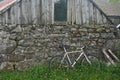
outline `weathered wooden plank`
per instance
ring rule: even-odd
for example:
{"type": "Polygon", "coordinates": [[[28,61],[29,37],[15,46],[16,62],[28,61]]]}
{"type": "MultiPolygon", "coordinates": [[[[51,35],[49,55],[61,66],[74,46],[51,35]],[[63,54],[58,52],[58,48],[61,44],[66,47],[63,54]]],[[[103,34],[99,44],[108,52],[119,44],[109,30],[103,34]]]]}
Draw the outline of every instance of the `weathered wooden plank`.
{"type": "Polygon", "coordinates": [[[86,22],[86,16],[85,5],[86,5],[85,0],[82,0],[82,21],[84,25],[86,22]]]}
{"type": "Polygon", "coordinates": [[[75,11],[76,15],[75,17],[76,19],[76,24],[79,24],[80,22],[80,15],[79,11],[80,7],[79,9],[80,3],[79,1],[81,0],[77,0],[75,1],[75,5],[76,13],[75,11]],[[79,17],[78,18],[78,16],[79,16],[79,17]]]}
{"type": "Polygon", "coordinates": [[[100,15],[102,15],[100,11],[97,10],[97,24],[102,24],[102,16],[100,15]]]}
{"type": "MultiPolygon", "coordinates": [[[[44,25],[45,21],[45,17],[44,12],[45,14],[45,9],[46,8],[42,7],[42,15],[41,13],[42,18],[42,22],[44,25]]],[[[45,0],[42,0],[42,6],[45,6],[45,0]]]]}
{"type": "Polygon", "coordinates": [[[103,20],[103,24],[106,24],[107,22],[107,20],[105,16],[103,15],[102,14],[103,20]]]}
{"type": "Polygon", "coordinates": [[[52,19],[54,15],[52,14],[53,10],[53,0],[48,0],[49,2],[48,1],[49,5],[48,4],[49,12],[49,16],[48,23],[51,24],[53,23],[53,19],[52,19]]]}
{"type": "Polygon", "coordinates": [[[40,10],[41,8],[40,9],[41,5],[40,0],[36,0],[36,5],[35,3],[36,7],[34,7],[36,10],[36,17],[37,19],[36,24],[41,24],[42,22],[41,21],[42,11],[40,10]]]}
{"type": "Polygon", "coordinates": [[[37,19],[36,15],[36,11],[35,7],[36,5],[34,0],[31,0],[31,7],[32,13],[31,11],[32,15],[32,23],[35,24],[37,20],[36,17],[37,19]]]}
{"type": "MultiPolygon", "coordinates": [[[[16,24],[54,24],[54,0],[21,0],[11,6],[11,8],[9,8],[3,13],[1,14],[5,14],[4,15],[0,17],[0,19],[3,24],[7,23],[16,24]]],[[[67,0],[68,4],[67,2],[67,22],[70,24],[100,24],[107,23],[108,21],[108,20],[105,15],[105,14],[101,12],[101,10],[97,8],[95,4],[90,1],[92,0],[67,0]]],[[[120,19],[116,20],[113,20],[113,21],[118,23],[120,19]]]]}
{"type": "Polygon", "coordinates": [[[28,24],[32,24],[33,23],[32,20],[32,16],[31,12],[32,14],[31,4],[31,0],[27,0],[27,6],[28,18],[27,16],[28,20],[28,24]]]}
{"type": "Polygon", "coordinates": [[[93,24],[94,20],[93,15],[94,11],[93,13],[93,4],[89,2],[89,11],[90,9],[89,16],[90,24],[93,24]]]}
{"type": "Polygon", "coordinates": [[[18,10],[17,5],[12,6],[14,7],[14,24],[18,23],[18,17],[17,19],[18,15],[18,10]]]}
{"type": "Polygon", "coordinates": [[[72,22],[72,0],[68,0],[68,12],[67,10],[68,14],[68,17],[67,18],[70,25],[72,22]]]}
{"type": "Polygon", "coordinates": [[[97,12],[96,14],[97,11],[96,7],[93,7],[93,14],[94,24],[97,24],[97,12]]]}
{"type": "Polygon", "coordinates": [[[86,24],[89,24],[89,12],[90,14],[89,8],[89,4],[88,0],[85,0],[86,5],[85,10],[86,8],[86,24]]]}
{"type": "Polygon", "coordinates": [[[74,13],[76,12],[75,5],[75,0],[72,0],[72,6],[71,4],[72,8],[72,24],[75,24],[76,23],[75,18],[76,14],[74,13]]]}
{"type": "Polygon", "coordinates": [[[15,15],[14,8],[13,6],[10,11],[11,20],[11,24],[15,24],[15,19],[14,21],[15,17],[14,19],[15,15]]]}

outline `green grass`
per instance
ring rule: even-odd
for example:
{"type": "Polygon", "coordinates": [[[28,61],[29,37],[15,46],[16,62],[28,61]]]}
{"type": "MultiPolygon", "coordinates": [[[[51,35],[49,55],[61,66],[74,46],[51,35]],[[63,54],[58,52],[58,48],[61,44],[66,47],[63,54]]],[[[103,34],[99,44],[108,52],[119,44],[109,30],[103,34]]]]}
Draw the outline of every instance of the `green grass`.
{"type": "Polygon", "coordinates": [[[116,67],[110,66],[108,67],[104,65],[102,65],[100,70],[94,70],[94,68],[83,67],[79,67],[67,70],[63,69],[65,70],[58,70],[54,69],[53,71],[49,72],[48,67],[44,65],[45,66],[41,65],[43,66],[37,65],[39,66],[33,66],[30,68],[26,70],[22,71],[1,71],[0,74],[0,80],[120,80],[120,65],[119,65],[116,67]]]}

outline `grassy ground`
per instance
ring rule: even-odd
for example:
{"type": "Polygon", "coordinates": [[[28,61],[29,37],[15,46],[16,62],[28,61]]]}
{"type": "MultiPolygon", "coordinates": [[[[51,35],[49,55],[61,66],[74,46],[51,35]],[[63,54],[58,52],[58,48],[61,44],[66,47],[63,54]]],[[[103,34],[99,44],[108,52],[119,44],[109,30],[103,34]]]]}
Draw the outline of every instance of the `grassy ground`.
{"type": "Polygon", "coordinates": [[[78,67],[73,69],[67,70],[56,70],[54,69],[53,71],[49,72],[48,67],[46,66],[41,65],[43,66],[38,65],[40,66],[34,66],[26,70],[22,71],[1,71],[0,74],[0,80],[120,80],[120,65],[119,65],[116,67],[111,66],[107,67],[108,66],[102,65],[102,66],[100,70],[94,70],[93,68],[83,67],[78,67]]]}

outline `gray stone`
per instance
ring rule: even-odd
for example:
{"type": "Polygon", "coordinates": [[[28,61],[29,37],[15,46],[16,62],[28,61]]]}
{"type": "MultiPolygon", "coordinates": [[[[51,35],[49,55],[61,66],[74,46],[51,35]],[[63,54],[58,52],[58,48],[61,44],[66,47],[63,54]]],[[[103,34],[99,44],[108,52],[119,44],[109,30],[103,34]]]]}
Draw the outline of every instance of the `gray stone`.
{"type": "Polygon", "coordinates": [[[13,33],[17,33],[22,32],[22,29],[20,25],[19,25],[13,30],[12,31],[13,33]]]}
{"type": "Polygon", "coordinates": [[[5,62],[9,59],[8,58],[5,54],[0,54],[0,63],[5,62]]]}
{"type": "Polygon", "coordinates": [[[101,33],[101,38],[103,38],[110,39],[115,38],[115,37],[113,33],[101,33]]]}
{"type": "Polygon", "coordinates": [[[9,31],[11,31],[16,28],[16,24],[12,24],[14,25],[8,25],[7,27],[9,31]]]}
{"type": "Polygon", "coordinates": [[[0,70],[2,70],[7,66],[7,62],[2,62],[0,66],[0,70]]]}
{"type": "Polygon", "coordinates": [[[5,43],[4,42],[1,46],[0,44],[0,53],[3,54],[8,54],[13,53],[11,52],[15,49],[16,45],[16,42],[14,41],[10,41],[5,43]]]}
{"type": "Polygon", "coordinates": [[[27,39],[25,40],[18,41],[20,42],[18,44],[21,46],[25,47],[29,47],[33,45],[35,43],[33,41],[29,39],[30,40],[27,39]]]}

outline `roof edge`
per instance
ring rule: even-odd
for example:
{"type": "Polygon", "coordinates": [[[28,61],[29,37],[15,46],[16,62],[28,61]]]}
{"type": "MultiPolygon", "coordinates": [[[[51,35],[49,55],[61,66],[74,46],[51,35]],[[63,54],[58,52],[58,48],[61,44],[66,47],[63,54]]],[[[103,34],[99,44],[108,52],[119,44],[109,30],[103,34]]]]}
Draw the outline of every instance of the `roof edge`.
{"type": "Polygon", "coordinates": [[[22,0],[15,0],[13,1],[4,7],[0,9],[0,14],[4,13],[6,11],[10,8],[15,4],[21,1],[22,0]]]}
{"type": "Polygon", "coordinates": [[[114,24],[111,19],[109,19],[107,15],[106,16],[106,12],[105,14],[104,11],[100,8],[99,7],[93,0],[88,0],[92,3],[93,3],[94,6],[103,14],[110,23],[114,25],[114,24]]]}

